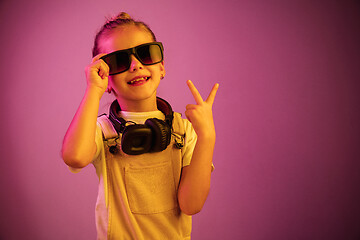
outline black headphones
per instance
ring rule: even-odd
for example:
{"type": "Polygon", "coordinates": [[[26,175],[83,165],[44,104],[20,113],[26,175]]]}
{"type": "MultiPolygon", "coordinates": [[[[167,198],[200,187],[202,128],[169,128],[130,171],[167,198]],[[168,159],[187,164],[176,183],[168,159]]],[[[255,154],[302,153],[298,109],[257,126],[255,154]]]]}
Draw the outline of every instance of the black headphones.
{"type": "MultiPolygon", "coordinates": [[[[156,118],[150,118],[145,121],[145,124],[138,124],[124,119],[117,116],[117,112],[122,111],[116,99],[111,105],[109,113],[109,119],[117,132],[122,134],[121,143],[121,148],[123,152],[129,155],[137,155],[149,152],[159,152],[165,150],[170,143],[173,118],[173,112],[170,104],[163,99],[157,97],[157,106],[159,110],[165,114],[165,120],[161,120],[156,118]]],[[[108,150],[114,154],[118,151],[116,146],[113,146],[108,150]]]]}

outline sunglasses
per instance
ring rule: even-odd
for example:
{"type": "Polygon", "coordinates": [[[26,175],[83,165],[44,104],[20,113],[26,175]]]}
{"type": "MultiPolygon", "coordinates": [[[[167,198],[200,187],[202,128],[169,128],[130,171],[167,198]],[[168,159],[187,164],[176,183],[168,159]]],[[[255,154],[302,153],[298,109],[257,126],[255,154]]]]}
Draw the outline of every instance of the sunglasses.
{"type": "Polygon", "coordinates": [[[110,69],[109,71],[109,75],[113,75],[121,73],[126,71],[130,68],[131,62],[131,57],[132,53],[143,65],[151,65],[156,64],[162,62],[164,57],[163,54],[163,46],[161,42],[151,42],[136,46],[132,48],[116,51],[108,54],[100,58],[108,65],[110,69]]]}

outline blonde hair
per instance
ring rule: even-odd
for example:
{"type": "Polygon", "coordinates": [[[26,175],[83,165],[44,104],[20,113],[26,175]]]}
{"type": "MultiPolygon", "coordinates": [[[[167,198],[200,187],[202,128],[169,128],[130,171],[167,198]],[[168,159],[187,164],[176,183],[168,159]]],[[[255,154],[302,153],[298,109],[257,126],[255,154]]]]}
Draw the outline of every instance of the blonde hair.
{"type": "Polygon", "coordinates": [[[132,25],[143,28],[149,32],[153,39],[153,41],[156,41],[156,38],[154,34],[148,25],[141,21],[137,21],[131,18],[130,15],[124,12],[122,12],[116,16],[109,19],[106,22],[95,36],[94,44],[92,52],[93,57],[99,54],[100,53],[99,42],[99,41],[103,35],[108,34],[113,30],[118,27],[128,25],[132,25]]]}

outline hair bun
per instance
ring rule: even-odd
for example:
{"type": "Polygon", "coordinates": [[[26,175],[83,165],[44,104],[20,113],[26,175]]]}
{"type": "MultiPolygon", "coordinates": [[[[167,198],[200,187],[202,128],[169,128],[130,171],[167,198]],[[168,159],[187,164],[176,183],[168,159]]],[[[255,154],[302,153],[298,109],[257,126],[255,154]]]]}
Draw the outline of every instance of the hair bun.
{"type": "Polygon", "coordinates": [[[126,20],[131,20],[132,19],[129,14],[128,14],[125,12],[121,12],[121,13],[117,15],[115,19],[126,20]]]}
{"type": "Polygon", "coordinates": [[[104,27],[107,28],[113,28],[112,24],[115,24],[116,27],[119,23],[127,23],[134,22],[134,21],[130,16],[130,15],[125,12],[122,12],[117,15],[118,16],[113,16],[107,19],[106,23],[104,27]]]}

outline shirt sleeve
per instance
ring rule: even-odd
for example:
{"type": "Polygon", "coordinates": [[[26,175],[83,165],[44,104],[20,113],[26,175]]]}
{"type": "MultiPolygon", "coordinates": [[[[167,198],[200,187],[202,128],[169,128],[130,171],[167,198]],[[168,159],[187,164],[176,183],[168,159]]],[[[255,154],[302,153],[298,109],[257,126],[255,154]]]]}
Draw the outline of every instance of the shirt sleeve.
{"type": "MultiPolygon", "coordinates": [[[[185,119],[183,119],[184,123],[185,133],[185,146],[183,151],[182,152],[183,165],[181,166],[184,167],[190,165],[193,153],[197,140],[197,136],[195,131],[192,126],[192,125],[189,120],[185,119]]],[[[212,172],[215,168],[213,164],[212,165],[211,170],[212,172]]]]}
{"type": "Polygon", "coordinates": [[[186,166],[190,165],[191,160],[196,143],[197,139],[197,136],[193,128],[191,123],[186,119],[183,119],[185,132],[185,141],[184,150],[182,151],[183,167],[186,166]]]}

